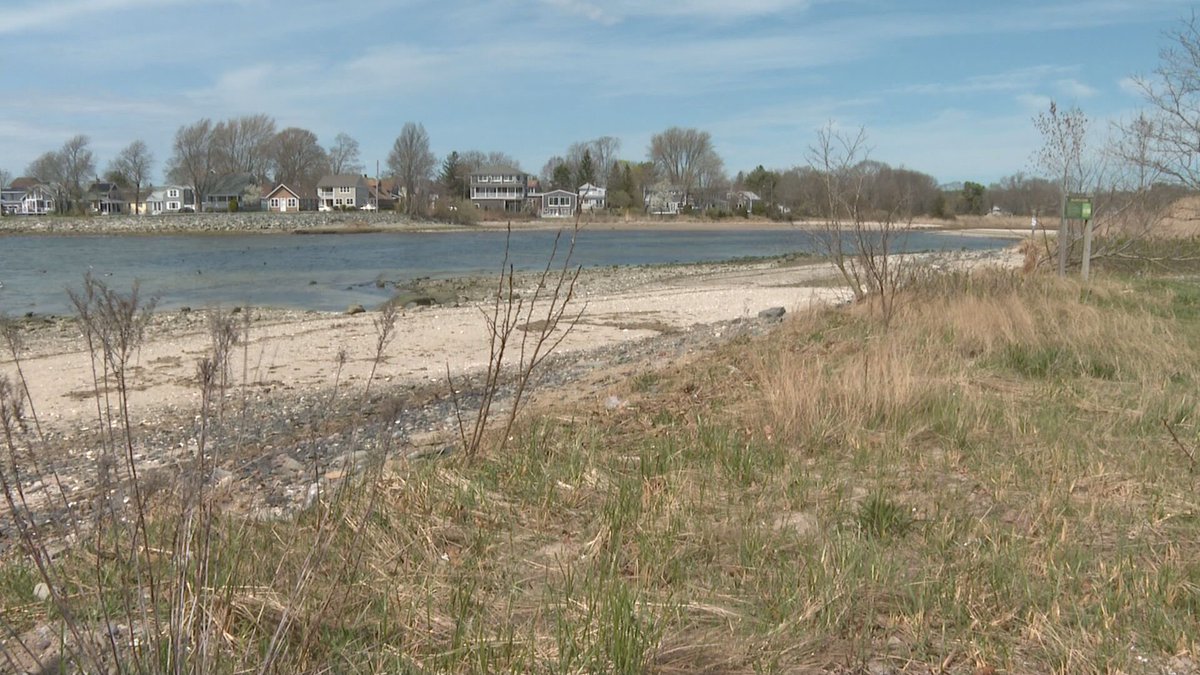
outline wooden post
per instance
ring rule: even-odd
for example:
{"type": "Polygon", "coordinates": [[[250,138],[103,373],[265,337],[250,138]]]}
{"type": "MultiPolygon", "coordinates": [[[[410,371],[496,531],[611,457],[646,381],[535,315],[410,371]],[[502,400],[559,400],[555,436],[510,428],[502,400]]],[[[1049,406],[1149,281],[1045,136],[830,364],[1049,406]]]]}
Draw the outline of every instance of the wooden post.
{"type": "Polygon", "coordinates": [[[1093,235],[1092,220],[1085,220],[1084,231],[1084,237],[1081,270],[1081,277],[1084,282],[1088,282],[1090,273],[1090,262],[1092,243],[1092,233],[1093,235]]]}
{"type": "Polygon", "coordinates": [[[1067,195],[1065,191],[1063,191],[1060,213],[1060,224],[1057,237],[1058,255],[1058,274],[1061,278],[1066,276],[1067,262],[1067,251],[1069,243],[1068,224],[1066,209],[1067,209],[1067,195]]]}

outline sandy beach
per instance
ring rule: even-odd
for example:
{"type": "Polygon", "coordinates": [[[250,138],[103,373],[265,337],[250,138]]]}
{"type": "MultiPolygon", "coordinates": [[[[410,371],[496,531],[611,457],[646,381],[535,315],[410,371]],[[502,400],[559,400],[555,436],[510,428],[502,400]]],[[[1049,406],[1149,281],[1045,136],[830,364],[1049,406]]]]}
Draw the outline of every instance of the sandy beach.
{"type": "MultiPolygon", "coordinates": [[[[850,298],[829,265],[778,261],[584,271],[567,314],[580,318],[557,350],[561,354],[583,354],[610,346],[690,331],[722,322],[756,319],[761,311],[781,307],[792,313],[820,304],[839,302],[850,298]]],[[[351,315],[249,308],[236,318],[249,337],[235,349],[231,370],[236,381],[261,396],[319,390],[333,386],[364,387],[373,364],[378,337],[379,311],[351,315]]],[[[393,340],[385,347],[372,387],[412,387],[445,381],[447,370],[456,378],[477,373],[487,366],[489,339],[486,317],[491,280],[481,279],[475,286],[474,300],[454,306],[410,307],[398,312],[393,340]]],[[[42,424],[62,430],[85,427],[96,421],[92,364],[75,319],[34,319],[16,323],[24,348],[20,365],[42,424]]],[[[200,394],[196,381],[197,363],[211,351],[209,310],[156,314],[133,364],[131,410],[148,425],[164,411],[197,410],[200,394]]],[[[1012,252],[1004,250],[959,255],[971,265],[988,261],[1011,264],[1012,252]]],[[[537,279],[527,276],[518,278],[518,292],[532,299],[537,279]]],[[[10,353],[0,356],[0,372],[15,377],[15,364],[10,353]]]]}

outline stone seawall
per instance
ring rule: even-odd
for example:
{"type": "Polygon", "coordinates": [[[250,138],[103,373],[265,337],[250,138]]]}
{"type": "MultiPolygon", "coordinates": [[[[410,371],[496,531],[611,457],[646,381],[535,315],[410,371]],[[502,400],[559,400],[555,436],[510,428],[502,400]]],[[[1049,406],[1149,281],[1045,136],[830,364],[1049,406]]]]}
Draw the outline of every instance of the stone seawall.
{"type": "Polygon", "coordinates": [[[415,221],[403,215],[390,212],[303,212],[295,213],[241,212],[229,213],[176,214],[153,216],[8,216],[0,218],[0,234],[104,234],[115,233],[148,234],[313,231],[327,230],[352,232],[356,230],[386,229],[391,230],[414,230],[443,229],[456,227],[448,224],[421,220],[415,221]]]}

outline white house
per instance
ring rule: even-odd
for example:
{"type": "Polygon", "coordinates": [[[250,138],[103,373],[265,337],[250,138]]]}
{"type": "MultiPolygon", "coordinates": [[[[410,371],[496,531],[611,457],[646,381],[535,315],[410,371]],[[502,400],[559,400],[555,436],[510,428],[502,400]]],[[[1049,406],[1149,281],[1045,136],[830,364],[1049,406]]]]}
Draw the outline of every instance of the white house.
{"type": "Polygon", "coordinates": [[[586,183],[578,188],[578,194],[581,210],[585,211],[589,211],[603,210],[606,206],[606,189],[589,183],[586,183]]]}

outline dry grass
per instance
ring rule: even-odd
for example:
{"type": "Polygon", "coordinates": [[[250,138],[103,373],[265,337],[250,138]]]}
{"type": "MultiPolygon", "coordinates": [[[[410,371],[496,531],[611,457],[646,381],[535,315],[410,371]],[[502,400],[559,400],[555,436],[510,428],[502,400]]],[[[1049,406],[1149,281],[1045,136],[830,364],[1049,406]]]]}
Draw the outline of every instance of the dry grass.
{"type": "MultiPolygon", "coordinates": [[[[211,574],[226,594],[216,606],[226,673],[252,665],[286,610],[293,616],[275,667],[279,672],[989,672],[1160,672],[1195,669],[1200,648],[1200,546],[1195,468],[1180,447],[1196,448],[1200,292],[1192,281],[1102,282],[1087,288],[1051,277],[992,274],[929,276],[905,291],[888,328],[865,306],[800,315],[766,338],[729,344],[697,362],[631,379],[619,409],[565,407],[528,418],[514,430],[507,451],[466,459],[398,463],[384,474],[363,476],[291,521],[263,523],[223,515],[211,574]],[[325,547],[302,597],[292,598],[313,546],[325,547]]],[[[29,569],[10,561],[0,571],[4,615],[24,628],[56,617],[28,596],[29,569]]],[[[93,565],[80,550],[79,570],[93,565]]]]}

